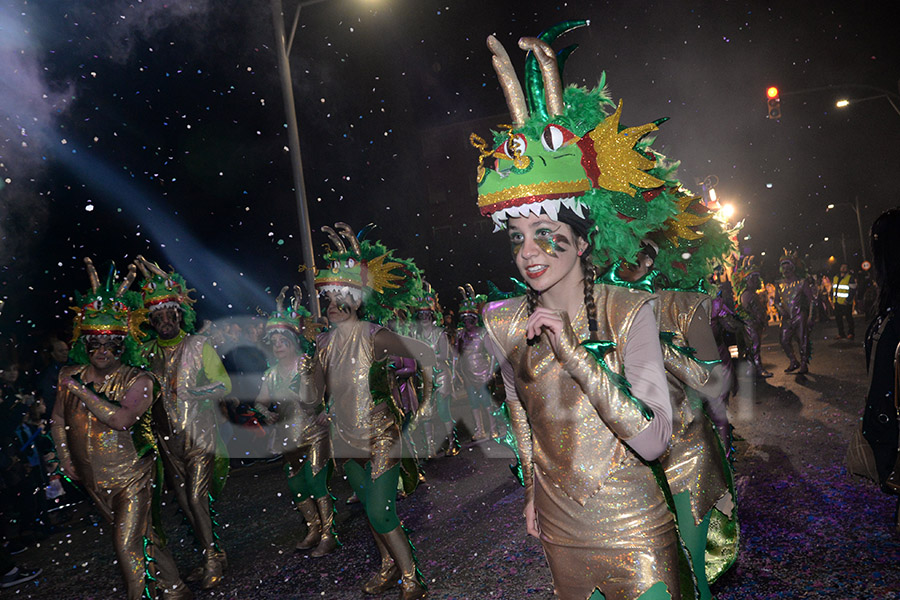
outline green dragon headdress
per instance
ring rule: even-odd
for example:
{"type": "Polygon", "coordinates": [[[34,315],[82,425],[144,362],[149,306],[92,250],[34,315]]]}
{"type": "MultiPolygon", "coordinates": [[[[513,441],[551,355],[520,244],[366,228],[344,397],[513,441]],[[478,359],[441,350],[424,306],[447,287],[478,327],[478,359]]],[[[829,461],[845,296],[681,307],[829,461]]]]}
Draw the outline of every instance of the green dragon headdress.
{"type": "Polygon", "coordinates": [[[157,265],[138,255],[134,263],[141,272],[143,279],[140,285],[144,306],[150,312],[170,307],[178,307],[182,313],[182,329],[188,333],[195,333],[196,314],[192,306],[196,301],[188,295],[194,290],[188,288],[184,278],[172,269],[167,273],[157,265]]]}
{"type": "Polygon", "coordinates": [[[318,293],[323,294],[330,291],[350,297],[361,303],[364,317],[374,322],[387,323],[398,311],[410,313],[415,310],[417,298],[423,295],[421,272],[412,260],[399,258],[382,244],[364,239],[360,241],[347,223],[337,222],[334,229],[323,225],[322,231],[327,233],[335,248],[326,247],[324,258],[329,266],[316,271],[315,286],[318,293]]]}
{"type": "Polygon", "coordinates": [[[284,286],[276,298],[276,311],[269,315],[265,327],[265,333],[263,341],[268,342],[275,333],[287,335],[294,339],[299,349],[303,352],[308,352],[314,339],[315,329],[311,322],[311,314],[302,304],[302,289],[296,284],[293,288],[294,293],[287,307],[285,307],[285,298],[290,286],[284,286]]]}
{"type": "Polygon", "coordinates": [[[91,259],[84,258],[92,290],[83,294],[76,292],[75,299],[77,306],[69,307],[74,313],[72,347],[69,355],[72,360],[80,364],[87,364],[90,358],[84,341],[94,336],[107,336],[120,339],[124,342],[124,350],[120,358],[123,363],[132,366],[146,366],[139,352],[140,341],[142,337],[141,324],[146,321],[147,310],[143,308],[140,294],[127,290],[135,280],[136,272],[134,265],[130,265],[128,272],[120,282],[114,265],[110,265],[110,270],[106,280],[102,285],[91,259]]]}
{"type": "Polygon", "coordinates": [[[481,152],[477,173],[478,205],[482,214],[491,217],[497,230],[504,228],[509,217],[544,213],[554,220],[564,207],[595,223],[589,234],[597,264],[609,264],[618,259],[633,261],[642,240],[651,233],[673,229],[690,230],[697,225],[684,200],[691,197],[674,176],[676,165],[651,148],[648,134],[657,130],[666,117],[634,128],[620,125],[623,103],[614,104],[605,89],[605,72],[597,88],[590,90],[571,85],[563,90],[561,79],[562,66],[576,46],[569,46],[556,55],[549,46],[561,34],[589,23],[585,21],[570,21],[558,25],[535,37],[521,38],[518,46],[527,52],[523,91],[509,57],[500,42],[491,35],[486,42],[494,55],[492,59],[514,123],[494,133],[493,146],[473,133],[469,141],[481,152]]]}

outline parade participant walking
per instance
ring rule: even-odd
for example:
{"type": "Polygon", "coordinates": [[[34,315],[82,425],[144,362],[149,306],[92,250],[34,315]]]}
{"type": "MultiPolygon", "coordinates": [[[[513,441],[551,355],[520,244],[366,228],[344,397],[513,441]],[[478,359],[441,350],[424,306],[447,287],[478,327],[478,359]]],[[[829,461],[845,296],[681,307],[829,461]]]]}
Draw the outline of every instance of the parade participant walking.
{"type": "Polygon", "coordinates": [[[196,317],[188,289],[182,277],[173,271],[168,273],[139,255],[136,264],[142,273],[141,291],[145,308],[149,311],[150,334],[152,338],[143,345],[142,351],[162,387],[161,398],[153,409],[153,426],[158,438],[167,481],[190,524],[202,554],[202,563],[188,577],[189,581],[201,581],[202,589],[211,589],[221,583],[227,559],[214,528],[212,503],[224,484],[229,461],[221,448],[216,422],[217,404],[231,389],[231,382],[217,353],[204,336],[192,334],[196,317]]]}
{"type": "Polygon", "coordinates": [[[758,266],[753,262],[753,256],[745,256],[741,260],[734,272],[735,285],[738,298],[738,306],[737,313],[743,322],[746,353],[748,359],[753,366],[756,377],[761,378],[767,378],[773,375],[763,367],[761,357],[761,344],[762,336],[768,324],[766,309],[760,299],[758,291],[761,286],[761,276],[758,266]]]}
{"type": "Polygon", "coordinates": [[[423,295],[418,301],[416,309],[416,319],[413,337],[429,345],[434,351],[437,363],[434,368],[432,405],[436,414],[423,424],[427,453],[430,458],[438,453],[434,437],[435,421],[440,420],[444,429],[444,440],[440,446],[445,456],[457,456],[460,450],[456,436],[455,425],[450,406],[453,395],[453,363],[449,338],[445,330],[440,325],[443,319],[437,295],[425,281],[423,295]]]}
{"type": "Polygon", "coordinates": [[[328,480],[333,469],[328,423],[322,400],[312,380],[312,369],[314,358],[314,347],[304,334],[310,314],[301,304],[302,296],[299,286],[294,286],[294,296],[286,307],[285,296],[289,288],[285,286],[276,298],[276,309],[266,322],[263,341],[271,347],[276,363],[265,372],[257,404],[274,430],[272,451],[283,456],[285,473],[293,502],[306,521],[308,534],[295,546],[298,551],[312,550],[311,556],[320,557],[332,552],[339,546],[333,528],[334,507],[333,500],[328,488],[328,480]]]}
{"type": "Polygon", "coordinates": [[[478,174],[479,207],[501,230],[508,227],[514,262],[529,287],[528,295],[489,303],[482,312],[491,347],[501,364],[511,422],[520,453],[525,483],[526,532],[540,538],[551,570],[556,595],[562,600],[584,600],[598,589],[607,600],[681,598],[678,568],[678,544],[673,519],[647,460],[654,460],[664,453],[672,432],[672,415],[651,295],[640,291],[594,283],[597,276],[593,263],[622,255],[631,260],[645,232],[660,228],[673,212],[677,182],[665,180],[671,169],[656,168],[656,156],[641,138],[657,128],[654,124],[619,130],[620,106],[609,116],[603,110],[613,105],[603,91],[603,79],[598,89],[562,88],[555,54],[548,46],[558,35],[584,22],[558,25],[537,38],[522,38],[519,47],[530,51],[526,64],[526,91],[521,88],[506,51],[492,35],[488,41],[513,120],[512,129],[496,134],[492,147],[473,134],[472,142],[482,152],[478,174]]]}
{"type": "Polygon", "coordinates": [[[701,290],[706,274],[702,272],[704,258],[697,249],[702,245],[705,256],[720,257],[731,247],[726,235],[712,220],[699,239],[692,240],[694,253],[690,270],[673,268],[665,255],[660,257],[658,270],[654,269],[660,249],[653,241],[645,240],[635,262],[623,265],[617,273],[627,282],[652,292],[654,281],[659,299],[659,329],[673,414],[673,433],[669,447],[660,458],[671,494],[680,536],[688,553],[701,600],[711,600],[710,586],[737,558],[737,530],[733,478],[723,445],[730,443],[729,426],[724,403],[711,403],[710,420],[704,412],[703,397],[721,399],[722,388],[728,385],[709,321],[711,297],[701,290]],[[718,440],[712,423],[719,429],[723,441],[718,440]]]}
{"type": "MultiPolygon", "coordinates": [[[[402,412],[394,403],[387,380],[389,356],[414,358],[422,368],[424,394],[422,405],[430,403],[431,373],[436,363],[433,350],[422,342],[401,336],[372,321],[390,319],[396,309],[412,308],[415,296],[421,295],[420,275],[414,264],[396,257],[380,243],[358,239],[345,223],[337,223],[334,229],[324,227],[335,247],[324,256],[329,266],[316,273],[315,286],[328,302],[326,313],[330,328],[316,338],[315,381],[324,381],[325,390],[332,399],[329,411],[333,423],[332,438],[335,456],[342,464],[349,483],[365,509],[368,522],[382,559],[381,568],[364,584],[363,591],[369,594],[379,594],[399,585],[401,599],[410,600],[426,597],[427,591],[417,565],[412,545],[396,513],[396,497],[401,470],[402,448],[400,422],[402,412]]],[[[414,428],[417,418],[413,416],[410,426],[414,428]]]]}
{"type": "Polygon", "coordinates": [[[488,386],[494,371],[494,363],[484,344],[485,334],[481,320],[481,309],[486,300],[486,296],[476,294],[470,284],[459,288],[461,296],[459,311],[461,327],[456,339],[457,373],[465,389],[472,411],[475,428],[472,439],[478,441],[499,436],[492,412],[493,404],[488,386]]]}
{"type": "Polygon", "coordinates": [[[855,329],[853,318],[853,308],[857,290],[857,281],[854,275],[848,270],[848,265],[845,263],[840,266],[839,274],[834,280],[832,287],[832,293],[835,319],[838,330],[837,339],[854,339],[855,329]],[[844,323],[845,319],[847,323],[847,335],[845,336],[844,323]]]}
{"type": "Polygon", "coordinates": [[[62,367],[59,376],[57,401],[54,407],[51,429],[62,471],[90,495],[101,514],[112,524],[117,563],[125,581],[128,600],[155,598],[158,591],[166,600],[192,598],[191,592],[181,580],[169,551],[163,546],[151,523],[151,507],[156,474],[157,444],[151,429],[151,407],[157,399],[158,387],[156,378],[146,370],[139,349],[140,325],[145,316],[139,295],[128,290],[136,274],[133,266],[123,281],[118,282],[112,272],[102,286],[90,259],[85,259],[92,289],[84,296],[76,294],[73,347],[70,356],[75,365],[62,367]]]}
{"type": "Polygon", "coordinates": [[[810,312],[815,300],[815,294],[802,270],[802,264],[796,252],[790,252],[786,250],[780,261],[781,279],[776,282],[775,304],[781,316],[780,343],[790,363],[785,372],[789,373],[795,371],[799,374],[805,374],[809,372],[808,365],[811,353],[810,324],[810,312]],[[799,348],[800,362],[795,358],[793,346],[795,340],[799,348]]]}

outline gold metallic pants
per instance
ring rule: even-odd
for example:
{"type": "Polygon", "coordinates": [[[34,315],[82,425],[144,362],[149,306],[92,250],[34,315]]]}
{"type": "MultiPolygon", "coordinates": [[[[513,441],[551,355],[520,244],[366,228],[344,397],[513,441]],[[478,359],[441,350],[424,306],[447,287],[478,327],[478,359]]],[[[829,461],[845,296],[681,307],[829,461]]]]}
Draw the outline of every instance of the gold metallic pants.
{"type": "Polygon", "coordinates": [[[133,478],[111,487],[85,486],[87,490],[103,514],[113,525],[113,541],[118,563],[126,584],[128,600],[138,600],[144,597],[145,585],[153,598],[158,590],[162,590],[167,598],[178,598],[182,593],[190,597],[187,587],[181,580],[171,554],[162,544],[152,529],[151,516],[152,486],[154,471],[154,457],[148,454],[138,462],[133,478]],[[147,555],[152,559],[149,563],[145,560],[145,538],[149,541],[146,548],[147,555]],[[155,582],[147,578],[148,574],[154,578],[155,582]]]}
{"type": "Polygon", "coordinates": [[[185,431],[177,434],[160,435],[159,443],[164,465],[167,483],[175,493],[179,504],[186,516],[207,560],[219,551],[214,535],[209,496],[215,463],[214,444],[198,443],[185,431]]]}

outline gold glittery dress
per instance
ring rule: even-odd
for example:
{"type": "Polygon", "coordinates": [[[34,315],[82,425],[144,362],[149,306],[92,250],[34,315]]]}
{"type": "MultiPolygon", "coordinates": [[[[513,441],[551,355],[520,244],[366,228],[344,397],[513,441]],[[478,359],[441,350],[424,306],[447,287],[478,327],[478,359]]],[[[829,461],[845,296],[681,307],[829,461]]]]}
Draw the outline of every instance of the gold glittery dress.
{"type": "MultiPolygon", "coordinates": [[[[331,409],[334,423],[332,440],[334,456],[339,459],[354,459],[371,462],[371,477],[373,481],[396,465],[401,458],[400,430],[393,411],[389,392],[376,399],[370,384],[370,370],[376,369],[379,374],[384,372],[383,361],[376,363],[374,359],[374,338],[382,327],[365,320],[341,325],[319,335],[317,339],[317,359],[324,373],[328,392],[334,401],[331,409]]],[[[384,390],[389,389],[385,381],[384,390]]]]}
{"type": "MultiPolygon", "coordinates": [[[[699,390],[707,383],[709,376],[708,367],[698,362],[686,349],[690,346],[687,335],[697,310],[704,305],[708,308],[710,296],[699,293],[667,290],[659,292],[659,312],[660,332],[672,340],[662,346],[670,395],[673,405],[673,433],[669,449],[659,460],[664,470],[673,497],[685,493],[689,495],[691,516],[696,527],[731,490],[732,476],[720,442],[712,424],[703,411],[702,398],[693,390],[699,390]]],[[[737,549],[737,531],[730,509],[726,515],[719,510],[710,529],[709,538],[702,546],[706,548],[706,576],[711,583],[733,563],[737,549]]]]}
{"type": "MultiPolygon", "coordinates": [[[[153,598],[158,588],[167,599],[192,597],[186,585],[182,583],[171,555],[154,532],[151,521],[151,507],[156,466],[156,446],[150,423],[150,409],[128,430],[113,429],[90,412],[84,402],[60,384],[54,413],[63,415],[63,424],[55,424],[54,431],[58,449],[61,459],[68,458],[78,478],[77,482],[89,494],[104,517],[112,524],[117,561],[125,581],[129,600],[144,598],[145,591],[153,598]]],[[[148,371],[123,365],[113,372],[99,388],[88,386],[93,392],[113,405],[121,406],[126,394],[139,377],[153,377],[148,371]]],[[[60,383],[69,378],[81,380],[88,365],[62,367],[59,376],[60,383]]]]}
{"type": "Polygon", "coordinates": [[[204,336],[181,333],[171,340],[154,340],[145,345],[143,350],[152,370],[159,378],[162,385],[162,394],[153,411],[153,420],[169,485],[175,493],[180,506],[187,517],[204,555],[203,587],[208,588],[219,583],[227,560],[214,531],[210,497],[216,490],[216,452],[219,441],[215,415],[216,403],[230,391],[231,383],[217,355],[204,336]]]}
{"type": "Polygon", "coordinates": [[[270,369],[264,374],[263,385],[268,394],[266,400],[278,403],[279,420],[275,427],[273,451],[284,456],[287,466],[287,477],[293,477],[299,473],[308,461],[313,475],[318,474],[331,458],[331,452],[328,423],[318,423],[317,418],[322,406],[321,400],[314,389],[311,370],[314,360],[305,354],[298,357],[297,370],[285,375],[279,372],[277,366],[270,369]]]}
{"type": "MultiPolygon", "coordinates": [[[[489,304],[484,311],[484,322],[492,343],[515,372],[515,400],[508,403],[511,423],[519,448],[525,481],[526,502],[532,499],[538,516],[542,542],[552,574],[557,596],[562,600],[586,600],[598,587],[608,600],[631,600],[663,581],[673,598],[679,598],[677,542],[673,519],[652,470],[622,443],[640,433],[650,422],[601,369],[596,359],[577,343],[590,337],[583,307],[567,332],[560,336],[559,359],[545,340],[533,346],[526,345],[525,326],[529,312],[524,298],[518,297],[489,304]]],[[[598,313],[599,339],[614,342],[616,347],[603,358],[614,373],[622,373],[626,335],[639,309],[652,297],[643,292],[597,284],[594,291],[598,313]]]]}

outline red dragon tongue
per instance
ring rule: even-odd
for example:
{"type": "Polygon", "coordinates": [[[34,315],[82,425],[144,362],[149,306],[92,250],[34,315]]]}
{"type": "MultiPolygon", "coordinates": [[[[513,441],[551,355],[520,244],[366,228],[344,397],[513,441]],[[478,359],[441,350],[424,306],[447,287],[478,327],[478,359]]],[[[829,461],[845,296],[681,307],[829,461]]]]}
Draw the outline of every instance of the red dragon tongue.
{"type": "Polygon", "coordinates": [[[598,187],[598,179],[600,175],[600,170],[597,161],[597,155],[594,143],[590,136],[585,135],[576,143],[582,152],[581,164],[587,176],[595,188],[598,187]]]}

